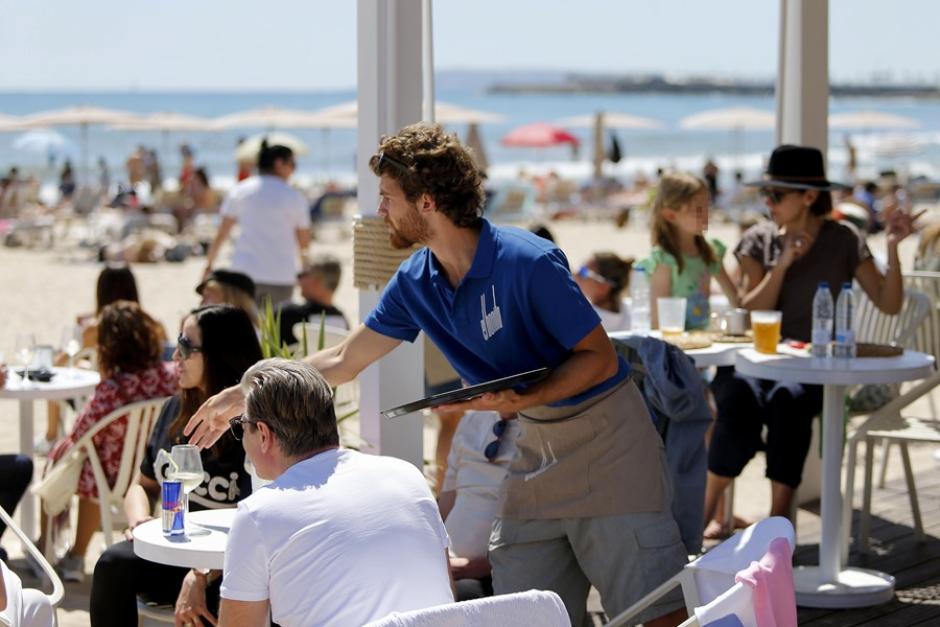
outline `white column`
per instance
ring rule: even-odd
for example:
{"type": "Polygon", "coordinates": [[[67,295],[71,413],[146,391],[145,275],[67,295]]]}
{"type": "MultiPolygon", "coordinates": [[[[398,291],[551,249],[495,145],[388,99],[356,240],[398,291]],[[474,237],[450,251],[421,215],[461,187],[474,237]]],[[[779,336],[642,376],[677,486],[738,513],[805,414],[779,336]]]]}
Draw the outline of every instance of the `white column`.
{"type": "Polygon", "coordinates": [[[824,159],[827,153],[827,125],[829,90],[828,55],[828,0],[780,0],[780,14],[778,76],[776,85],[777,117],[776,139],[778,144],[785,143],[817,147],[822,151],[824,159]]]}
{"type": "MultiPolygon", "coordinates": [[[[375,215],[378,202],[378,180],[368,167],[368,159],[376,152],[381,134],[395,134],[401,127],[422,120],[422,0],[358,0],[357,22],[358,82],[358,138],[357,153],[359,210],[364,215],[375,215]]],[[[360,376],[360,433],[366,444],[363,450],[406,459],[420,468],[423,464],[423,419],[420,414],[385,420],[380,414],[380,410],[424,397],[424,369],[422,341],[419,337],[414,344],[403,343],[400,347],[365,370],[360,376]]],[[[379,291],[361,289],[359,299],[359,316],[363,321],[378,301],[379,291]]]]}

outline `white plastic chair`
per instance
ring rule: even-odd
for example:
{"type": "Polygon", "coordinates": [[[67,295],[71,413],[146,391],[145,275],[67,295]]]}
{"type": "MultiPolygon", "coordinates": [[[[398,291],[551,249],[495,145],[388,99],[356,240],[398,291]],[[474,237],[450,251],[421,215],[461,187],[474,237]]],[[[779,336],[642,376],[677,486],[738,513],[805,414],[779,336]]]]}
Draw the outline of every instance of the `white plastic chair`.
{"type": "Polygon", "coordinates": [[[912,289],[905,289],[902,309],[898,314],[892,315],[881,312],[863,290],[856,290],[857,304],[855,317],[856,341],[887,344],[911,348],[918,328],[931,312],[931,301],[927,295],[912,289]]]}
{"type": "Polygon", "coordinates": [[[492,625],[508,625],[527,624],[548,627],[570,627],[570,620],[562,600],[556,593],[549,591],[529,590],[529,591],[443,605],[406,612],[395,612],[384,618],[367,623],[365,627],[451,627],[455,625],[462,627],[488,627],[492,625]]]}
{"type": "MultiPolygon", "coordinates": [[[[52,592],[45,595],[53,609],[53,623],[57,625],[57,615],[55,609],[64,597],[64,586],[59,576],[42,553],[32,542],[29,538],[15,523],[10,515],[0,507],[0,518],[17,537],[23,548],[40,566],[46,578],[52,584],[52,592]]],[[[10,622],[0,619],[0,623],[14,627],[21,627],[15,622],[10,622]]]]}
{"type": "MultiPolygon", "coordinates": [[[[336,387],[334,401],[337,419],[341,419],[345,416],[354,414],[358,411],[359,401],[359,389],[357,379],[336,387]]],[[[304,336],[304,327],[306,327],[307,348],[307,354],[315,353],[318,348],[321,325],[317,322],[297,322],[292,329],[293,334],[301,343],[304,336]]],[[[323,325],[324,340],[322,348],[331,348],[341,343],[349,334],[348,329],[323,325]]]]}
{"type": "Polygon", "coordinates": [[[735,578],[738,572],[746,568],[754,561],[760,561],[768,551],[772,541],[778,538],[786,539],[792,551],[795,546],[795,534],[793,526],[788,519],[781,517],[771,517],[756,523],[738,533],[687,565],[681,571],[649,593],[608,623],[606,627],[620,627],[632,624],[634,618],[677,586],[681,586],[682,592],[689,615],[693,615],[696,607],[707,605],[736,585],[735,578]]]}
{"type": "Polygon", "coordinates": [[[123,520],[123,500],[142,457],[156,419],[168,397],[162,397],[133,403],[121,407],[111,412],[97,423],[76,442],[74,450],[84,449],[93,471],[98,492],[98,498],[101,516],[101,525],[106,547],[113,545],[113,531],[115,520],[123,520]],[[109,484],[93,441],[93,437],[121,417],[127,417],[127,424],[121,457],[121,464],[114,485],[109,484]]]}

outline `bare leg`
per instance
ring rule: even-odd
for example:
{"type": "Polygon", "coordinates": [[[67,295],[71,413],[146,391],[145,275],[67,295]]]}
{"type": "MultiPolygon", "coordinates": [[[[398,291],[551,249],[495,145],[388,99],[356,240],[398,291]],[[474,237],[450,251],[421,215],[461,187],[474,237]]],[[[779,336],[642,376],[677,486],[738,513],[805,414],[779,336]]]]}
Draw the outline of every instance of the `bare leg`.
{"type": "Polygon", "coordinates": [[[725,490],[732,480],[730,477],[724,477],[708,471],[707,476],[705,499],[705,510],[704,512],[706,521],[711,521],[715,518],[716,509],[725,490]]]}
{"type": "Polygon", "coordinates": [[[88,546],[94,534],[100,527],[100,510],[98,504],[90,499],[83,498],[79,498],[78,518],[74,545],[68,553],[72,556],[84,557],[87,551],[88,546]]]}
{"type": "Polygon", "coordinates": [[[440,422],[440,427],[437,441],[435,461],[437,470],[436,483],[436,491],[440,493],[447,467],[447,460],[450,450],[453,437],[463,412],[459,411],[443,412],[436,412],[440,422]]]}
{"type": "Polygon", "coordinates": [[[688,618],[688,614],[685,608],[681,608],[669,613],[651,620],[644,623],[644,627],[675,627],[680,624],[688,618]]]}
{"type": "Polygon", "coordinates": [[[789,519],[790,515],[790,508],[795,493],[795,489],[783,483],[772,481],[772,502],[770,516],[781,516],[789,519]]]}
{"type": "Polygon", "coordinates": [[[51,401],[47,403],[47,425],[45,439],[50,442],[55,442],[59,437],[59,430],[61,422],[61,413],[60,406],[58,401],[51,401]]]}

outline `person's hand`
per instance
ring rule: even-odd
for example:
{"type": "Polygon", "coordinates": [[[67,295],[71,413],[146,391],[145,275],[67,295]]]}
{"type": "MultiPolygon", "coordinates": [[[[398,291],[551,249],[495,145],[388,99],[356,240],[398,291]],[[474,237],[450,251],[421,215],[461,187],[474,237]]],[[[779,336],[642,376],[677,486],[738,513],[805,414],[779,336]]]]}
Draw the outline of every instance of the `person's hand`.
{"type": "Polygon", "coordinates": [[[533,405],[532,399],[526,395],[521,395],[511,389],[494,392],[486,393],[478,397],[465,401],[441,405],[433,408],[437,411],[457,411],[461,412],[474,410],[485,411],[496,411],[501,414],[510,415],[515,418],[514,414],[533,405]]]}
{"type": "Polygon", "coordinates": [[[481,579],[491,573],[491,565],[486,557],[474,558],[452,557],[449,559],[451,571],[454,580],[467,579],[481,579]]]}
{"type": "Polygon", "coordinates": [[[244,412],[244,396],[239,386],[235,385],[226,389],[207,400],[190,419],[183,430],[184,435],[190,436],[189,443],[204,448],[212,446],[224,433],[229,426],[228,421],[244,412]]]}
{"type": "Polygon", "coordinates": [[[205,576],[190,570],[184,578],[175,607],[175,627],[203,627],[204,621],[211,625],[218,625],[215,617],[209,610],[206,603],[206,592],[207,582],[205,576]]]}
{"type": "Polygon", "coordinates": [[[784,247],[779,262],[783,267],[787,267],[807,253],[812,246],[814,240],[810,235],[804,232],[788,232],[784,238],[784,247]]]}
{"type": "Polygon", "coordinates": [[[141,518],[135,521],[129,521],[129,526],[125,529],[124,534],[125,539],[129,541],[133,541],[133,530],[138,526],[143,523],[153,519],[153,517],[148,515],[141,518]]]}
{"type": "Polygon", "coordinates": [[[904,239],[918,229],[916,222],[926,211],[925,209],[913,216],[909,211],[896,210],[889,217],[886,228],[887,241],[887,245],[895,247],[904,239]]]}

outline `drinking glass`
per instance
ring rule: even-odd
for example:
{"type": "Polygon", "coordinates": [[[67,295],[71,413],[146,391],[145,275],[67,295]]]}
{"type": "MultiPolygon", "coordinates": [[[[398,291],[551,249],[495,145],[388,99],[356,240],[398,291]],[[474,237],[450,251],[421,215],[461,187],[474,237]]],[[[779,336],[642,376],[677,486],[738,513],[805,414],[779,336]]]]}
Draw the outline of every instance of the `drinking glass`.
{"type": "Polygon", "coordinates": [[[775,354],[781,337],[781,327],[782,313],[779,311],[757,310],[751,312],[751,323],[754,340],[755,350],[760,353],[769,354],[775,354]]]}
{"type": "MultiPolygon", "coordinates": [[[[81,336],[82,330],[80,326],[76,325],[68,325],[63,328],[62,332],[60,345],[61,349],[68,357],[68,367],[70,370],[74,368],[74,359],[81,349],[81,336]]],[[[70,377],[75,374],[70,372],[70,377]]]]}
{"type": "Polygon", "coordinates": [[[22,383],[22,387],[26,388],[30,387],[28,376],[29,367],[32,361],[33,353],[35,345],[35,338],[33,334],[27,333],[17,334],[15,347],[17,355],[23,367],[22,383]]]}
{"type": "Polygon", "coordinates": [[[662,297],[657,299],[657,307],[659,326],[663,336],[668,336],[681,335],[685,330],[687,299],[683,297],[662,297]]]}
{"type": "Polygon", "coordinates": [[[187,444],[173,446],[170,455],[172,462],[166,479],[181,482],[184,494],[184,520],[188,520],[189,506],[189,493],[196,489],[203,481],[204,473],[200,453],[200,449],[196,446],[187,444]]]}

